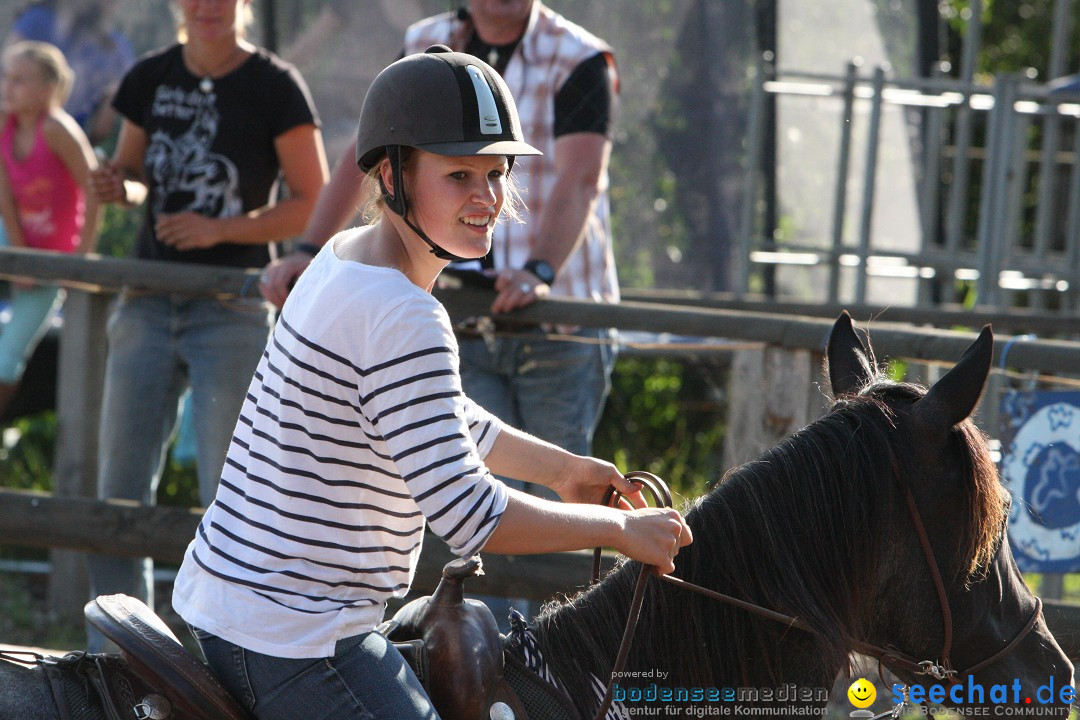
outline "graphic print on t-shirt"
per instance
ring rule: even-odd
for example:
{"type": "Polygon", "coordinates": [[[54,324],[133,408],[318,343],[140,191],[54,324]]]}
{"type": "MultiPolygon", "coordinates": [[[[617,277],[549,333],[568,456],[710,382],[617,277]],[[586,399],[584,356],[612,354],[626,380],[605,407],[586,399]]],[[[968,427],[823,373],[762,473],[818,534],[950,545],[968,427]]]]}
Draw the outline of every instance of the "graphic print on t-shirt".
{"type": "MultiPolygon", "coordinates": [[[[49,204],[42,207],[24,209],[20,209],[19,219],[25,233],[32,234],[37,237],[49,237],[57,232],[57,227],[53,215],[53,209],[49,204]]],[[[45,183],[47,192],[51,192],[50,183],[45,183]]]]}
{"type": "Polygon", "coordinates": [[[242,203],[239,193],[239,175],[235,164],[228,158],[211,150],[218,133],[220,117],[215,104],[215,94],[184,90],[173,86],[159,86],[155,92],[152,114],[171,123],[187,123],[186,129],[172,137],[159,129],[152,134],[146,153],[146,168],[155,186],[152,209],[155,214],[191,211],[209,217],[234,217],[241,213],[242,203]]]}

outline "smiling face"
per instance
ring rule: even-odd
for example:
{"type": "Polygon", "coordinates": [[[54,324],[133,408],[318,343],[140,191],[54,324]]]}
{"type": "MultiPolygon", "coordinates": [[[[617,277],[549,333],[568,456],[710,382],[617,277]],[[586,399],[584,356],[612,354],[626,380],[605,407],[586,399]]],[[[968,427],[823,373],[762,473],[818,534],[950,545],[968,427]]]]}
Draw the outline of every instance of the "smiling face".
{"type": "Polygon", "coordinates": [[[505,156],[442,156],[418,150],[415,162],[406,171],[406,192],[410,203],[412,220],[436,243],[452,254],[469,258],[485,256],[490,248],[494,226],[505,201],[507,162],[505,156]]]}
{"type": "Polygon", "coordinates": [[[848,687],[848,698],[852,705],[858,708],[866,708],[873,704],[876,698],[876,689],[873,684],[863,678],[859,678],[848,687]]]}
{"type": "Polygon", "coordinates": [[[527,21],[531,12],[534,0],[469,0],[469,11],[483,21],[494,21],[523,24],[527,21]]]}
{"type": "Polygon", "coordinates": [[[176,0],[182,19],[182,25],[188,38],[209,41],[219,40],[243,34],[243,28],[246,22],[249,0],[176,0]]]}

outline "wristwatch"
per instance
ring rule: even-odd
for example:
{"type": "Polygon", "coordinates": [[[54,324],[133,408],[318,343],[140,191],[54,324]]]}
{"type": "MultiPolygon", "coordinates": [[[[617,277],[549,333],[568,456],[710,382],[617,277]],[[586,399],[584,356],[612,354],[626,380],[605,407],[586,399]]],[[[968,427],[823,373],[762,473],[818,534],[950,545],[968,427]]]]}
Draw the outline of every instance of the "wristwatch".
{"type": "Polygon", "coordinates": [[[547,261],[540,259],[530,259],[522,268],[535,276],[542,282],[548,285],[553,285],[556,275],[554,268],[547,261]]]}
{"type": "Polygon", "coordinates": [[[307,254],[313,257],[317,255],[321,249],[321,247],[310,243],[299,243],[292,246],[292,251],[307,254]]]}

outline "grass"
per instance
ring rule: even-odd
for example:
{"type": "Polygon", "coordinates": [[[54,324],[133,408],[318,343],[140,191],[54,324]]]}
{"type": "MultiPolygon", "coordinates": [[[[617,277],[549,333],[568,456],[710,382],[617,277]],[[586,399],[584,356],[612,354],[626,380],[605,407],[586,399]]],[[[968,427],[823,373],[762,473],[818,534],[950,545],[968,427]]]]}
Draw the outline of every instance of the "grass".
{"type": "MultiPolygon", "coordinates": [[[[1055,599],[1080,604],[1080,573],[1070,573],[1063,576],[1061,597],[1055,599]]],[[[1045,575],[1037,573],[1026,573],[1024,577],[1025,582],[1034,594],[1050,599],[1044,592],[1047,584],[1045,575]]]]}
{"type": "Polygon", "coordinates": [[[45,588],[46,582],[44,577],[5,573],[0,575],[0,638],[5,645],[17,645],[39,647],[60,650],[83,649],[86,643],[84,627],[59,622],[46,611],[45,588]]]}

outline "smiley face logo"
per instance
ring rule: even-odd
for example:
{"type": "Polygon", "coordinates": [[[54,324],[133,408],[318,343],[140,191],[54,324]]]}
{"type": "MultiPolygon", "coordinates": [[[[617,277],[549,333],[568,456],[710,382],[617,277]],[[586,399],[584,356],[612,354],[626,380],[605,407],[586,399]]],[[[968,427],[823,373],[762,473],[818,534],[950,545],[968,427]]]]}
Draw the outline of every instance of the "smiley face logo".
{"type": "Polygon", "coordinates": [[[852,705],[858,708],[867,708],[876,700],[876,689],[873,684],[863,678],[859,678],[849,687],[847,692],[848,698],[852,705]]]}

